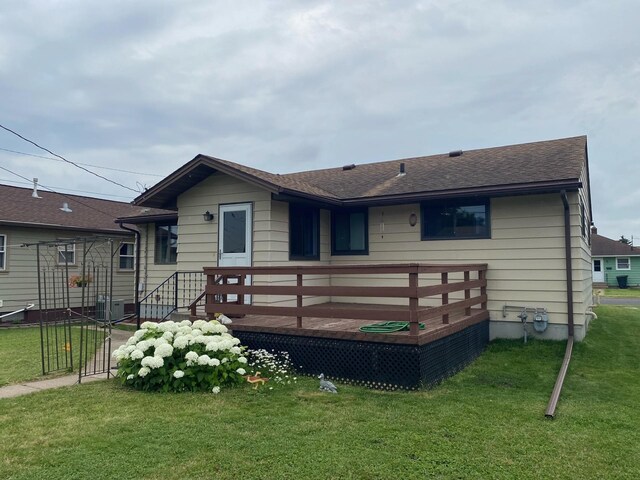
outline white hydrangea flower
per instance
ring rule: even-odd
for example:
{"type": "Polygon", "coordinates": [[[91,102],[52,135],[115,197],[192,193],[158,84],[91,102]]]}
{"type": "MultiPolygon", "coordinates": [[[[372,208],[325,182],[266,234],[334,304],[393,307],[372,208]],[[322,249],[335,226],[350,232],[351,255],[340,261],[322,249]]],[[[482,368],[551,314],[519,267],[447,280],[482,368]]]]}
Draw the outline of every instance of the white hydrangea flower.
{"type": "Polygon", "coordinates": [[[215,394],[219,394],[221,389],[220,388],[219,386],[214,386],[212,389],[212,393],[215,394]]]}
{"type": "Polygon", "coordinates": [[[238,361],[239,362],[245,364],[247,363],[247,359],[244,357],[242,356],[237,359],[238,361]]]}
{"type": "Polygon", "coordinates": [[[239,339],[235,337],[231,337],[231,339],[230,339],[233,345],[239,345],[241,343],[239,339]]]}
{"type": "Polygon", "coordinates": [[[237,346],[234,346],[230,348],[230,352],[234,354],[239,355],[241,353],[241,349],[237,346]]]}
{"type": "Polygon", "coordinates": [[[112,355],[118,362],[123,359],[126,358],[126,354],[125,351],[120,348],[117,348],[112,354],[112,355]]]}
{"type": "Polygon", "coordinates": [[[189,339],[188,336],[184,335],[176,338],[175,339],[173,343],[173,347],[178,349],[182,349],[187,347],[189,343],[189,339]]]}
{"type": "Polygon", "coordinates": [[[193,327],[191,334],[195,337],[196,337],[203,334],[203,333],[200,329],[194,328],[193,327]]]}
{"type": "Polygon", "coordinates": [[[173,340],[174,334],[170,331],[168,331],[163,333],[162,338],[163,338],[168,341],[169,341],[173,340]]]}
{"type": "Polygon", "coordinates": [[[130,354],[132,352],[136,349],[135,345],[124,345],[126,346],[122,346],[123,349],[126,354],[130,354]]]}
{"type": "Polygon", "coordinates": [[[140,329],[135,332],[133,336],[138,340],[140,340],[148,331],[148,329],[140,329]]]}
{"type": "Polygon", "coordinates": [[[155,350],[154,355],[161,357],[167,357],[172,355],[173,353],[173,348],[174,347],[169,344],[165,343],[158,346],[156,346],[155,350]]]}
{"type": "Polygon", "coordinates": [[[210,360],[210,358],[208,355],[204,354],[200,356],[199,355],[197,362],[200,365],[208,365],[210,360]]]}
{"type": "Polygon", "coordinates": [[[216,358],[211,358],[209,361],[209,366],[211,366],[216,367],[220,365],[220,360],[219,360],[216,358]]]}
{"type": "Polygon", "coordinates": [[[128,346],[136,344],[138,340],[138,338],[134,336],[132,336],[127,340],[126,345],[128,346]]]}
{"type": "Polygon", "coordinates": [[[142,340],[136,344],[136,348],[144,352],[149,348],[152,346],[152,342],[151,342],[147,340],[142,340]]]}
{"type": "Polygon", "coordinates": [[[173,377],[176,378],[180,378],[184,377],[184,371],[180,370],[176,370],[173,374],[173,377]]]}
{"type": "Polygon", "coordinates": [[[150,371],[150,369],[146,367],[142,367],[138,372],[138,376],[143,377],[145,377],[150,371]]]}
{"type": "Polygon", "coordinates": [[[130,357],[132,360],[136,360],[141,359],[144,357],[144,353],[142,350],[136,349],[132,352],[131,351],[130,357]]]}
{"type": "Polygon", "coordinates": [[[206,351],[209,351],[214,352],[219,350],[219,344],[216,342],[208,342],[205,348],[206,351]]]}
{"type": "Polygon", "coordinates": [[[141,324],[141,329],[153,329],[157,328],[157,323],[149,321],[146,321],[141,324]]]}
{"type": "Polygon", "coordinates": [[[192,326],[192,322],[188,320],[183,320],[178,324],[182,327],[190,327],[192,326]]]}
{"type": "Polygon", "coordinates": [[[158,348],[159,346],[164,344],[168,344],[168,342],[165,338],[161,337],[154,340],[153,343],[154,348],[158,348]]]}
{"type": "Polygon", "coordinates": [[[222,364],[224,364],[228,362],[230,360],[226,357],[224,357],[221,361],[222,364]]]}
{"type": "Polygon", "coordinates": [[[197,320],[196,320],[192,323],[192,327],[195,329],[201,329],[204,324],[205,326],[208,322],[204,320],[200,319],[199,319],[197,320]]]}
{"type": "Polygon", "coordinates": [[[245,375],[246,373],[245,369],[243,368],[239,368],[235,371],[240,375],[245,375]]]}
{"type": "Polygon", "coordinates": [[[134,376],[133,374],[129,374],[127,377],[127,380],[131,380],[135,377],[134,376]]]}
{"type": "Polygon", "coordinates": [[[201,344],[205,345],[208,344],[209,340],[210,337],[208,337],[204,335],[200,334],[202,335],[195,336],[193,339],[192,344],[198,343],[201,344]]]}
{"type": "Polygon", "coordinates": [[[147,356],[142,359],[141,363],[143,367],[147,367],[151,369],[158,368],[162,367],[164,364],[164,360],[162,357],[156,356],[147,356]]]}
{"type": "Polygon", "coordinates": [[[196,352],[190,351],[185,355],[185,359],[187,360],[187,366],[192,366],[198,359],[198,355],[196,352]]]}

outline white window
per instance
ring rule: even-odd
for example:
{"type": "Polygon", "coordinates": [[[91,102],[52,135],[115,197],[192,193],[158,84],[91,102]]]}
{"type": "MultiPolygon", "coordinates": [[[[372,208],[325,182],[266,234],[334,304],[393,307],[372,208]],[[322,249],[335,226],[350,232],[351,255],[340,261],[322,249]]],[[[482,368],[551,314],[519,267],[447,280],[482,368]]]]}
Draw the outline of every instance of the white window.
{"type": "Polygon", "coordinates": [[[71,265],[75,265],[75,244],[67,244],[63,245],[58,245],[58,264],[61,265],[67,264],[71,265]]]}
{"type": "Polygon", "coordinates": [[[619,270],[630,270],[630,258],[628,257],[617,257],[616,260],[616,269],[619,270]]]}
{"type": "Polygon", "coordinates": [[[0,271],[6,270],[7,264],[6,266],[6,261],[7,253],[6,255],[7,245],[7,236],[3,234],[0,234],[0,271]]]}
{"type": "Polygon", "coordinates": [[[135,249],[133,243],[122,243],[119,250],[119,270],[134,270],[135,249]]]}

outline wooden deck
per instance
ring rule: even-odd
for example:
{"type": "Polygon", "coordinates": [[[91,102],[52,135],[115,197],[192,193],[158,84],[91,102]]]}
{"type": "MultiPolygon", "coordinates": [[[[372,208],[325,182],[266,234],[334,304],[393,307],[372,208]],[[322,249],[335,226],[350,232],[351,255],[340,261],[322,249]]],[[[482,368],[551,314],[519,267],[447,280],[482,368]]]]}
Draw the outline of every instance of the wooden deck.
{"type": "MultiPolygon", "coordinates": [[[[247,315],[241,318],[233,318],[233,323],[229,326],[233,332],[255,332],[294,336],[299,336],[334,339],[409,345],[424,345],[462,330],[468,327],[489,319],[488,311],[483,309],[471,309],[470,315],[460,313],[451,315],[448,324],[443,324],[439,318],[432,318],[424,321],[425,329],[419,331],[418,335],[410,335],[409,331],[386,333],[366,333],[359,331],[360,326],[375,323],[370,320],[309,317],[305,317],[302,329],[297,326],[296,317],[271,315],[247,315]]],[[[327,309],[337,309],[395,311],[410,308],[400,306],[345,303],[322,303],[316,306],[327,309]]],[[[386,321],[395,321],[390,316],[386,321]]]]}

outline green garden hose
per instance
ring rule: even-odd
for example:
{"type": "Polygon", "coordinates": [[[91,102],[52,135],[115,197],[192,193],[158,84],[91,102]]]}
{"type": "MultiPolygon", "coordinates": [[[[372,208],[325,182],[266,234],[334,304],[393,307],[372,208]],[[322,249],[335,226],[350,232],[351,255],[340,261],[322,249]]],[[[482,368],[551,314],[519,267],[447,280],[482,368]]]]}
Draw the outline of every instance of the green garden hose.
{"type": "MultiPolygon", "coordinates": [[[[401,331],[407,331],[410,329],[409,322],[390,321],[386,322],[376,323],[365,325],[359,328],[360,332],[371,333],[391,333],[401,331]]],[[[424,323],[419,323],[419,329],[422,330],[426,327],[424,323]]]]}

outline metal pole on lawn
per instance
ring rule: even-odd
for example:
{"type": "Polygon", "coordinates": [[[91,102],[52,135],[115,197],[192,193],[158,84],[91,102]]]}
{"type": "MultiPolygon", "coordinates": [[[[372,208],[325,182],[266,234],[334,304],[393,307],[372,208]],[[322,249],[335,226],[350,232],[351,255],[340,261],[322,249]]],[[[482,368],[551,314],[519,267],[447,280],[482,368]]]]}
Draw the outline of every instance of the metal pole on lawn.
{"type": "MultiPolygon", "coordinates": [[[[69,282],[68,249],[68,244],[65,244],[65,280],[66,303],[67,311],[65,312],[67,320],[63,324],[63,328],[68,331],[69,341],[69,363],[67,367],[70,365],[72,372],[73,368],[73,361],[71,319],[71,312],[70,310],[71,306],[70,299],[69,282]]],[[[76,249],[74,243],[74,264],[76,259],[76,249]]]]}
{"type": "MultiPolygon", "coordinates": [[[[81,301],[80,335],[80,347],[78,383],[81,383],[83,366],[83,354],[86,350],[84,347],[84,334],[85,312],[85,288],[86,287],[82,286],[81,301]]],[[[83,241],[83,251],[82,270],[82,274],[81,281],[83,286],[86,279],[86,260],[87,244],[86,237],[83,241]]]]}
{"type": "MultiPolygon", "coordinates": [[[[113,239],[109,239],[111,252],[110,259],[110,292],[111,299],[109,307],[109,315],[105,328],[108,328],[108,339],[106,351],[107,373],[107,379],[110,378],[110,369],[111,347],[111,331],[112,327],[111,320],[111,307],[113,303],[113,281],[114,259],[115,252],[114,251],[114,243],[113,239]]],[[[105,354],[104,347],[103,349],[103,355],[105,354]]],[[[103,366],[104,364],[104,356],[103,358],[103,366]]],[[[106,330],[104,334],[107,334],[106,330]]]]}
{"type": "Polygon", "coordinates": [[[40,258],[40,244],[37,244],[36,247],[37,258],[38,286],[38,297],[39,317],[40,329],[41,351],[42,371],[44,376],[45,372],[44,345],[43,327],[42,290],[41,281],[40,258]]]}

